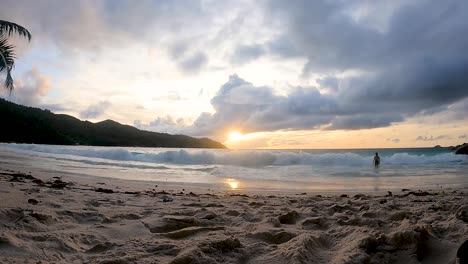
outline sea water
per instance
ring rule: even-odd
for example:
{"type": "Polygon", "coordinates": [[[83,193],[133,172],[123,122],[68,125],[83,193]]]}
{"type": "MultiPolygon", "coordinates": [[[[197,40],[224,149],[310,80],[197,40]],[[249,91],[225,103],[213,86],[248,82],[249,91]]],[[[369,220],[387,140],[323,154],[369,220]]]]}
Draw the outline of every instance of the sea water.
{"type": "Polygon", "coordinates": [[[422,189],[448,187],[468,187],[468,156],[455,154],[449,150],[437,148],[364,149],[320,150],[233,150],[211,149],[180,149],[117,147],[62,146],[27,144],[0,144],[0,153],[16,155],[14,159],[7,160],[8,155],[3,155],[1,163],[16,162],[20,166],[45,169],[53,171],[86,175],[93,177],[106,177],[130,180],[150,181],[161,184],[187,186],[211,189],[230,189],[250,191],[372,191],[397,190],[403,188],[422,189]],[[381,166],[374,168],[372,161],[375,151],[381,156],[381,166]]]}

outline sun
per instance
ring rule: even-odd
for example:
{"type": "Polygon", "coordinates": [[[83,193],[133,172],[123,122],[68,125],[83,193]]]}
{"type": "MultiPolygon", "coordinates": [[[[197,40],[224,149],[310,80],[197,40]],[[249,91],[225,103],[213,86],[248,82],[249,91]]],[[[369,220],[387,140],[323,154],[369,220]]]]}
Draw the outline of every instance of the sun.
{"type": "Polygon", "coordinates": [[[234,190],[238,188],[239,188],[239,181],[238,181],[234,179],[228,179],[224,182],[233,190],[234,190]]]}
{"type": "Polygon", "coordinates": [[[244,135],[237,131],[231,131],[228,135],[228,141],[234,142],[242,140],[243,136],[244,135]]]}
{"type": "Polygon", "coordinates": [[[233,189],[237,189],[238,187],[238,183],[236,182],[229,182],[229,184],[232,190],[233,189]]]}

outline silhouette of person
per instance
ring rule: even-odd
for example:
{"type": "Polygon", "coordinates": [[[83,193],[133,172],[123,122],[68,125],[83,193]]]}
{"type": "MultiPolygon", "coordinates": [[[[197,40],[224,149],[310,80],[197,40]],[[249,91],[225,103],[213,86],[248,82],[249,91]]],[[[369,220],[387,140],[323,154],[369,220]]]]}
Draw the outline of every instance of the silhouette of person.
{"type": "Polygon", "coordinates": [[[377,167],[380,165],[380,158],[377,152],[376,152],[373,160],[374,166],[377,167]]]}

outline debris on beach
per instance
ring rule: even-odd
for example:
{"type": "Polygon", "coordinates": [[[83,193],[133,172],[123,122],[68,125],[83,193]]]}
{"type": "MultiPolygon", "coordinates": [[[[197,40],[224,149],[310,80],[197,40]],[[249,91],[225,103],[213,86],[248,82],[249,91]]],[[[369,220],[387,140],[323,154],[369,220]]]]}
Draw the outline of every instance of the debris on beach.
{"type": "Polygon", "coordinates": [[[98,188],[94,191],[104,193],[114,193],[114,191],[112,189],[98,188]]]}
{"type": "Polygon", "coordinates": [[[189,189],[181,194],[176,190],[146,190],[133,185],[113,189],[97,188],[93,182],[72,183],[57,177],[45,182],[43,186],[32,175],[9,173],[0,179],[0,262],[22,263],[26,259],[33,259],[45,263],[53,261],[71,263],[78,259],[93,263],[148,263],[156,262],[177,263],[417,263],[431,260],[435,263],[452,263],[455,259],[466,260],[466,225],[468,221],[468,200],[465,189],[446,191],[442,196],[440,189],[435,192],[428,190],[381,194],[360,193],[351,196],[310,194],[302,196],[281,194],[275,195],[245,194],[226,192],[198,194],[189,189]],[[13,202],[10,197],[25,197],[13,202]]]}
{"type": "Polygon", "coordinates": [[[29,199],[28,198],[28,203],[33,205],[37,205],[39,202],[35,199],[31,199],[33,198],[29,199]]]}

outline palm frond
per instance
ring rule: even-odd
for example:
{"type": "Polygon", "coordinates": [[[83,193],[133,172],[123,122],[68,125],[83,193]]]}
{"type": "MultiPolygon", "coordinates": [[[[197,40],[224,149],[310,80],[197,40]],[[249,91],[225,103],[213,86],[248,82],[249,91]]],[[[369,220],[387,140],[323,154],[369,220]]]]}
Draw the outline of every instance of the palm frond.
{"type": "Polygon", "coordinates": [[[0,36],[6,36],[4,35],[10,36],[14,34],[27,38],[30,42],[31,39],[31,35],[29,31],[25,28],[15,23],[7,21],[1,20],[0,21],[0,36]]]}
{"type": "Polygon", "coordinates": [[[4,84],[5,88],[11,93],[14,88],[13,79],[11,75],[11,70],[10,68],[7,72],[4,84]]]}
{"type": "Polygon", "coordinates": [[[9,44],[6,38],[0,38],[0,52],[1,56],[0,61],[0,72],[9,67],[13,67],[15,57],[14,50],[14,45],[9,44]]]}
{"type": "Polygon", "coordinates": [[[10,44],[8,44],[7,40],[5,37],[1,38],[0,39],[0,72],[5,71],[6,71],[6,78],[3,86],[11,92],[14,88],[13,81],[11,74],[11,70],[13,69],[15,56],[14,53],[14,46],[10,44]]]}

